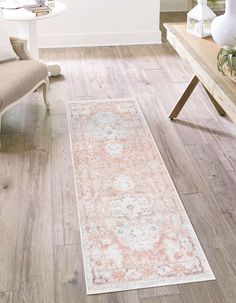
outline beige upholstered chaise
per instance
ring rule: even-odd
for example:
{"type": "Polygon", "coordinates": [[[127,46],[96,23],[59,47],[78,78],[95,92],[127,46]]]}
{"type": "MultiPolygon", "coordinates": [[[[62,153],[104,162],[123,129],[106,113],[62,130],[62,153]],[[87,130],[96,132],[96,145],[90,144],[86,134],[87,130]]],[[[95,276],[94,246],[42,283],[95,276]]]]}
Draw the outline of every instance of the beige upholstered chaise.
{"type": "Polygon", "coordinates": [[[48,75],[47,66],[42,62],[33,60],[27,49],[27,41],[17,38],[12,37],[10,40],[14,50],[19,59],[11,61],[0,63],[0,128],[1,126],[1,117],[5,111],[15,104],[22,100],[23,98],[34,91],[41,86],[43,87],[43,96],[45,104],[49,111],[49,104],[47,100],[48,80],[48,75]]]}

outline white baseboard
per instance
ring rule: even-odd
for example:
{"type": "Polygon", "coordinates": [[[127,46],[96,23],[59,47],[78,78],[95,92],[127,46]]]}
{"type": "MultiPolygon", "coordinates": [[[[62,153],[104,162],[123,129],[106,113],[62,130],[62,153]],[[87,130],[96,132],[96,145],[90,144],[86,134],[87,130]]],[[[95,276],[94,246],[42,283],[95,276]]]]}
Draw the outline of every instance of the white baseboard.
{"type": "Polygon", "coordinates": [[[188,11],[189,9],[189,3],[191,3],[187,0],[161,0],[161,11],[163,12],[167,12],[184,11],[188,11]]]}
{"type": "Polygon", "coordinates": [[[123,33],[105,33],[101,34],[97,33],[93,34],[84,34],[76,33],[72,34],[42,35],[39,36],[39,42],[40,48],[50,48],[71,47],[100,46],[123,45],[148,44],[161,44],[161,34],[160,29],[156,31],[139,32],[123,33]]]}

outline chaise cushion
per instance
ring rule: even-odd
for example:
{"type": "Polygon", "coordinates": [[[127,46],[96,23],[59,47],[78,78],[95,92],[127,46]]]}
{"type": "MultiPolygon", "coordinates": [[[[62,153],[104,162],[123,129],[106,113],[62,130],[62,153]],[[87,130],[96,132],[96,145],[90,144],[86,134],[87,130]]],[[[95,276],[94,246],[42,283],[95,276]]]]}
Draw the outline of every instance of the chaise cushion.
{"type": "Polygon", "coordinates": [[[31,90],[41,81],[47,78],[48,73],[47,70],[47,66],[43,63],[39,61],[29,60],[20,60],[18,61],[12,61],[4,63],[0,63],[0,112],[6,107],[15,101],[22,97],[31,90]]]}
{"type": "Polygon", "coordinates": [[[33,59],[27,47],[27,42],[29,41],[16,37],[10,37],[11,44],[13,48],[14,51],[21,61],[22,60],[33,60],[33,59]]]}

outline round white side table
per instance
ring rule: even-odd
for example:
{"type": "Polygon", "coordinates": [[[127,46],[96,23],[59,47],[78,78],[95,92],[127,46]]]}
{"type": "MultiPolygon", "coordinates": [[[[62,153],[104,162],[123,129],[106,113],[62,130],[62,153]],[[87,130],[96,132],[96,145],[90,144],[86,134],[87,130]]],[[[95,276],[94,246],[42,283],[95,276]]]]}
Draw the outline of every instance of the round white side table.
{"type": "MultiPolygon", "coordinates": [[[[41,16],[36,17],[30,12],[23,8],[17,9],[5,9],[3,15],[4,20],[9,21],[18,21],[20,25],[19,26],[19,32],[18,34],[20,38],[28,39],[28,44],[29,50],[34,59],[35,57],[38,61],[39,57],[38,36],[37,25],[37,21],[55,17],[61,14],[66,10],[66,6],[61,2],[56,0],[55,5],[48,14],[41,16]]],[[[59,65],[54,62],[50,63],[46,63],[48,67],[49,74],[53,76],[59,75],[61,70],[59,65]]]]}

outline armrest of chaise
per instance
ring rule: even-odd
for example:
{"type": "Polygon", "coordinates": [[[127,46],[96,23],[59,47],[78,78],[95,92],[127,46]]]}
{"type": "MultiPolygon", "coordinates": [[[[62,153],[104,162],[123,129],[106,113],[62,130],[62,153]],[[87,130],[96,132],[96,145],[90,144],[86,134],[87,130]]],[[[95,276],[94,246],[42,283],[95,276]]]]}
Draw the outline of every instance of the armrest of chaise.
{"type": "Polygon", "coordinates": [[[33,60],[32,56],[31,55],[28,50],[27,46],[27,42],[29,41],[15,37],[10,37],[10,41],[14,50],[14,51],[16,54],[20,59],[21,60],[33,60]]]}

